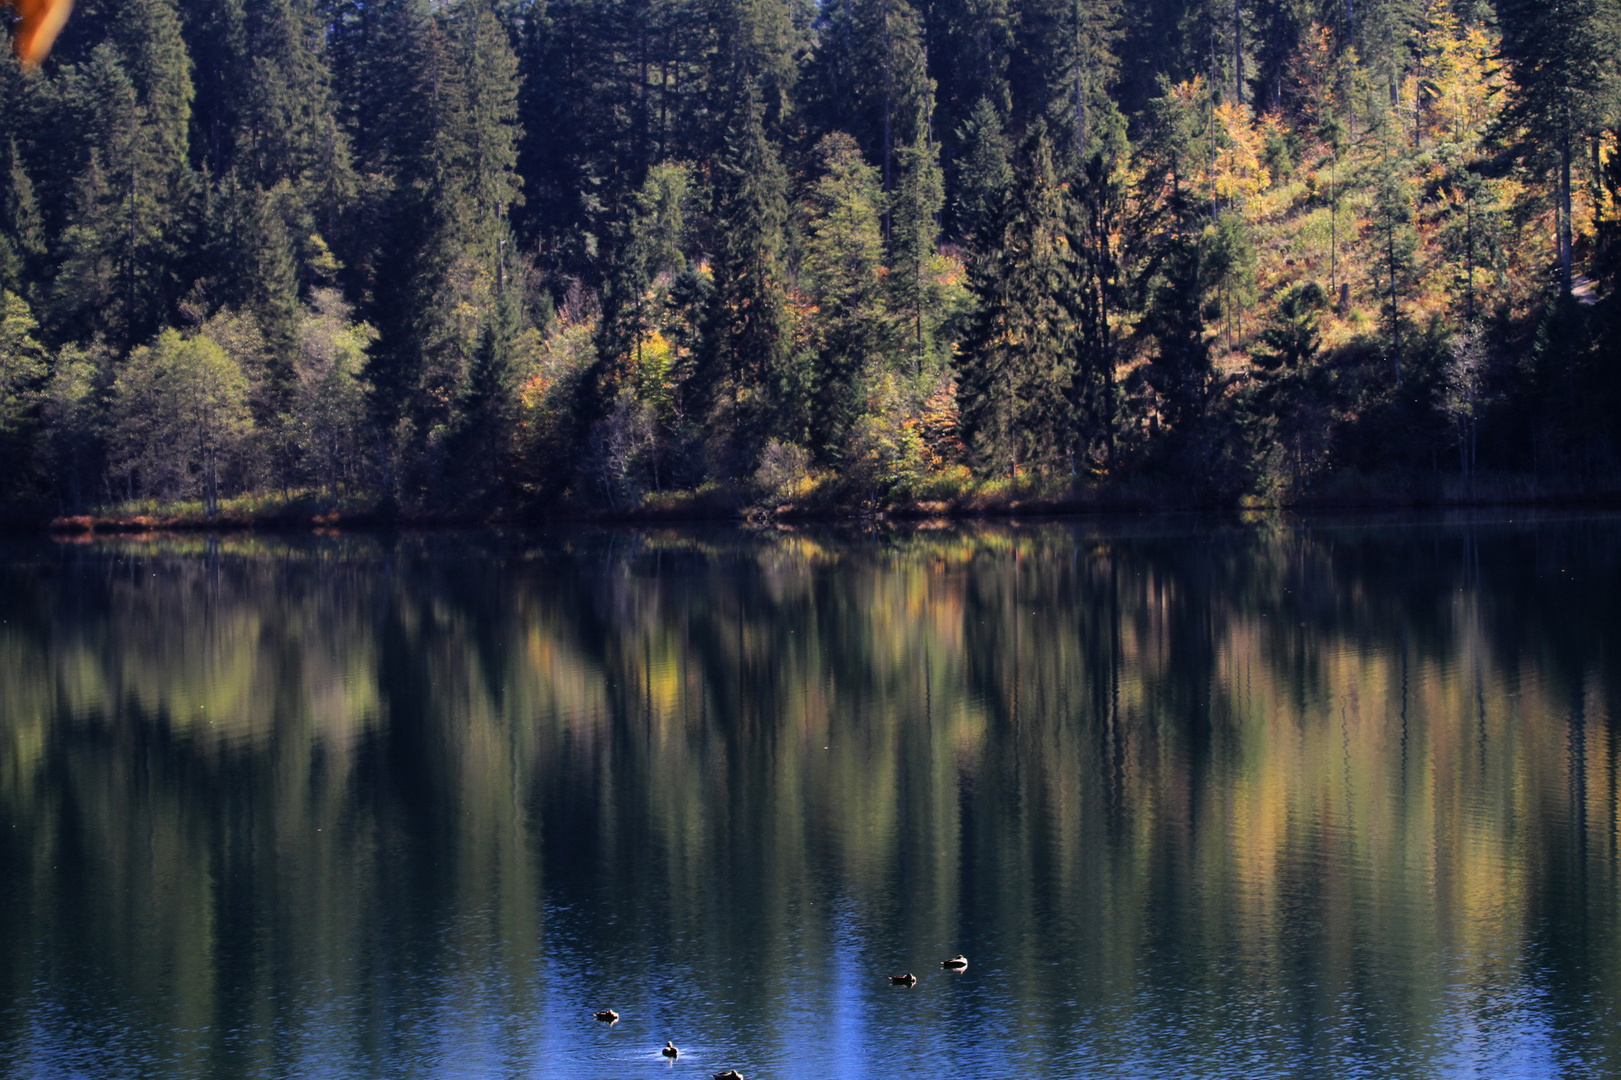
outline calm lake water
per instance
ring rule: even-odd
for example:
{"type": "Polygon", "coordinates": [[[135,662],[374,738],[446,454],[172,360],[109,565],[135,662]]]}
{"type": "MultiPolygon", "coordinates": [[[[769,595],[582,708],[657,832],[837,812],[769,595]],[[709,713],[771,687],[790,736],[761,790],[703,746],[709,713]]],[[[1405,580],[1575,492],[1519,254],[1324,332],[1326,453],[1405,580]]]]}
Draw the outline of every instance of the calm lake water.
{"type": "Polygon", "coordinates": [[[903,1077],[1596,1077],[1621,1075],[1621,712],[1621,518],[1501,515],[1454,520],[1222,521],[1177,518],[1025,527],[146,539],[0,546],[0,1076],[23,1078],[696,1077],[735,1067],[752,1080],[903,1077]]]}

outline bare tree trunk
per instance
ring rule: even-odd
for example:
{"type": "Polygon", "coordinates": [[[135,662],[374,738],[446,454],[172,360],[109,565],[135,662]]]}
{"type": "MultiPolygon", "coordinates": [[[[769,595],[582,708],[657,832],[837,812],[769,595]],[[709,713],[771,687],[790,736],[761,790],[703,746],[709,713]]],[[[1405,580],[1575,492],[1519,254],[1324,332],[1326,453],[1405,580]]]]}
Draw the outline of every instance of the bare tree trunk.
{"type": "Polygon", "coordinates": [[[1474,262],[1473,203],[1472,197],[1466,207],[1466,319],[1472,322],[1475,316],[1474,262]]]}

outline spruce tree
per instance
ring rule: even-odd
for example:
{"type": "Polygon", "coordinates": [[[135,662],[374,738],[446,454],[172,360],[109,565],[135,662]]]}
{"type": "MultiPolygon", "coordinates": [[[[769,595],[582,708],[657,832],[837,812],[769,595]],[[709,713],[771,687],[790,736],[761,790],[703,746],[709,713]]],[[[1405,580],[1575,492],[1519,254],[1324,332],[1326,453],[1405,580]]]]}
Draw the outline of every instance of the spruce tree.
{"type": "Polygon", "coordinates": [[[1403,336],[1404,320],[1402,298],[1417,276],[1417,237],[1413,228],[1414,214],[1411,189],[1396,160],[1384,162],[1378,171],[1373,208],[1369,218],[1369,239],[1372,249],[1373,285],[1379,298],[1382,322],[1386,336],[1388,353],[1392,360],[1394,380],[1399,384],[1403,377],[1403,336]]]}
{"type": "Polygon", "coordinates": [[[787,215],[786,176],[775,148],[765,130],[759,94],[751,78],[742,87],[717,171],[715,223],[714,291],[710,309],[709,360],[697,377],[697,395],[704,412],[713,417],[728,441],[728,468],[737,474],[750,468],[767,419],[767,405],[760,392],[786,359],[788,316],[784,286],[784,231],[787,215]]]}
{"type": "Polygon", "coordinates": [[[1053,151],[1044,122],[1037,122],[1024,150],[1015,190],[997,230],[1001,243],[983,245],[971,267],[970,287],[978,309],[959,349],[958,390],[964,437],[980,468],[1013,476],[1022,469],[1049,471],[1076,468],[1077,434],[1074,405],[1076,267],[1070,243],[1072,206],[1056,172],[1053,151]]]}
{"type": "Polygon", "coordinates": [[[483,0],[467,3],[440,19],[417,0],[397,0],[381,14],[380,52],[366,57],[374,94],[393,97],[380,139],[367,150],[395,166],[395,186],[388,199],[386,228],[378,254],[374,314],[379,333],[367,370],[379,422],[396,440],[395,464],[407,470],[424,461],[431,442],[453,432],[472,356],[495,299],[494,289],[509,242],[508,215],[516,196],[516,60],[505,32],[483,0]]]}
{"type": "Polygon", "coordinates": [[[891,307],[902,325],[903,355],[911,357],[907,366],[913,376],[922,376],[929,357],[935,352],[935,336],[942,314],[941,259],[938,251],[939,219],[945,203],[944,178],[940,167],[938,147],[921,128],[899,155],[899,180],[892,200],[888,279],[891,307]]]}
{"type": "Polygon", "coordinates": [[[815,401],[811,435],[815,450],[834,458],[860,411],[863,368],[880,370],[894,349],[895,327],[885,301],[882,273],[883,247],[880,217],[882,198],[877,171],[865,162],[853,138],[842,133],[826,135],[817,148],[822,172],[810,190],[802,274],[817,315],[815,322],[817,364],[813,381],[815,401]]]}
{"type": "Polygon", "coordinates": [[[248,38],[248,16],[246,0],[185,0],[180,4],[185,40],[194,65],[193,78],[192,142],[195,164],[212,176],[219,177],[237,164],[236,142],[243,133],[242,100],[252,90],[252,80],[243,76],[251,69],[253,53],[248,38]]]}
{"type": "Polygon", "coordinates": [[[1621,116],[1621,5],[1614,0],[1497,0],[1498,20],[1502,34],[1501,55],[1510,63],[1512,90],[1504,120],[1525,132],[1521,152],[1541,177],[1553,176],[1557,222],[1556,237],[1561,290],[1568,294],[1573,284],[1572,172],[1579,164],[1581,142],[1621,116]]]}
{"type": "Polygon", "coordinates": [[[664,163],[650,169],[647,178],[632,199],[627,219],[620,228],[611,275],[604,290],[598,329],[598,349],[607,385],[602,389],[604,401],[614,396],[624,376],[640,368],[643,346],[668,302],[668,292],[676,277],[686,268],[687,214],[692,182],[689,168],[679,163],[664,163]]]}
{"type": "Polygon", "coordinates": [[[1184,444],[1196,434],[1205,418],[1213,387],[1214,371],[1205,332],[1209,284],[1205,264],[1205,252],[1198,233],[1178,230],[1172,233],[1155,254],[1155,267],[1140,328],[1153,345],[1153,358],[1144,368],[1145,381],[1156,394],[1158,419],[1168,426],[1173,444],[1184,444]]]}
{"type": "Polygon", "coordinates": [[[990,98],[981,98],[956,136],[960,148],[958,173],[953,211],[956,236],[977,251],[989,255],[1000,245],[1005,205],[1014,186],[1010,143],[1005,133],[1001,116],[990,98]]]}
{"type": "Polygon", "coordinates": [[[1020,44],[1011,73],[1015,104],[1025,115],[1046,117],[1052,125],[1062,159],[1077,164],[1087,155],[1089,135],[1101,111],[1114,111],[1107,92],[1118,65],[1114,50],[1120,38],[1120,7],[1117,0],[1027,0],[1021,11],[1019,26],[1020,44]]]}
{"type": "MultiPolygon", "coordinates": [[[[182,255],[190,243],[192,178],[183,156],[185,117],[172,100],[150,109],[117,53],[106,44],[99,46],[84,69],[71,73],[63,95],[83,103],[88,160],[76,176],[58,246],[59,268],[50,305],[51,325],[62,337],[83,341],[100,332],[123,349],[150,336],[170,318],[184,284],[182,255]]],[[[163,93],[185,101],[168,79],[155,79],[163,93]]]]}
{"type": "Polygon", "coordinates": [[[958,159],[958,136],[982,99],[1005,116],[1013,104],[1007,75],[1014,43],[1016,14],[1007,0],[935,0],[919,4],[928,46],[929,73],[936,83],[937,113],[936,130],[942,134],[942,156],[948,164],[958,159]]]}
{"type": "Polygon", "coordinates": [[[1115,374],[1118,361],[1118,327],[1126,313],[1123,238],[1132,201],[1129,183],[1129,148],[1124,118],[1111,108],[1101,109],[1093,127],[1094,133],[1071,186],[1075,204],[1074,227],[1071,243],[1076,255],[1077,293],[1075,399],[1080,446],[1100,450],[1106,467],[1113,467],[1115,454],[1115,374]]]}
{"type": "Polygon", "coordinates": [[[20,294],[32,289],[47,253],[43,222],[32,182],[13,136],[0,146],[0,287],[20,294]]]}
{"type": "Polygon", "coordinates": [[[935,88],[927,73],[920,20],[907,0],[842,0],[827,7],[812,70],[818,96],[817,119],[822,130],[842,131],[854,137],[866,157],[878,165],[884,192],[892,192],[896,180],[898,152],[928,130],[935,88]]]}

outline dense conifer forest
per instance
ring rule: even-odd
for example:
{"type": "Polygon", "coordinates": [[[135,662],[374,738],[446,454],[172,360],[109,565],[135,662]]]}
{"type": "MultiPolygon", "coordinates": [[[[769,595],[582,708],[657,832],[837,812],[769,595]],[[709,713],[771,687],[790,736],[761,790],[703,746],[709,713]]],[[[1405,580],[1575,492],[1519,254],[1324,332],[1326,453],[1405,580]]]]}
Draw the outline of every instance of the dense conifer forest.
{"type": "Polygon", "coordinates": [[[965,507],[1026,499],[1289,503],[1407,491],[1500,495],[1613,490],[1621,463],[1621,0],[690,0],[81,0],[46,63],[0,65],[0,501],[21,519],[171,506],[482,517],[594,509],[965,507]]]}

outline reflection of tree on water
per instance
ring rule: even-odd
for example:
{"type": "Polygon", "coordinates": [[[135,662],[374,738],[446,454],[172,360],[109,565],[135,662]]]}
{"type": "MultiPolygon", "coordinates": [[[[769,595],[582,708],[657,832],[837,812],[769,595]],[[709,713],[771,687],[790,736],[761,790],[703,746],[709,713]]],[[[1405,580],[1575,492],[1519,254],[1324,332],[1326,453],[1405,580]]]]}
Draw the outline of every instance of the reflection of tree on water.
{"type": "MultiPolygon", "coordinates": [[[[41,955],[102,972],[105,1000],[141,999],[154,1051],[207,1026],[197,1071],[227,1075],[267,1066],[275,1045],[228,1034],[264,1024],[294,1040],[320,1006],[367,1059],[397,1062],[431,1050],[433,1003],[448,997],[501,1003],[483,1053],[516,1061],[532,1036],[524,1024],[572,974],[727,1001],[737,1032],[765,1037],[789,1023],[774,992],[727,996],[726,973],[741,968],[768,989],[857,948],[995,955],[1041,1030],[1129,1058],[1146,1024],[1216,1044],[1245,1015],[1262,1061],[1306,1053],[1421,1073],[1454,1008],[1483,1009],[1542,970],[1568,1052],[1613,1061],[1616,1024],[1594,1020],[1593,988],[1615,989],[1616,760],[1610,724],[1617,623],[1607,605],[1619,548],[1605,524],[1464,527],[1227,525],[1193,535],[1165,526],[939,530],[854,540],[814,533],[229,541],[204,559],[190,540],[37,550],[0,572],[0,656],[29,677],[0,683],[0,820],[0,922],[0,991],[7,1002],[67,1001],[65,969],[41,969],[41,955]],[[1353,1002],[1356,1030],[1328,1022],[1353,1002]]],[[[28,1037],[5,1018],[0,1049],[28,1037]]]]}

